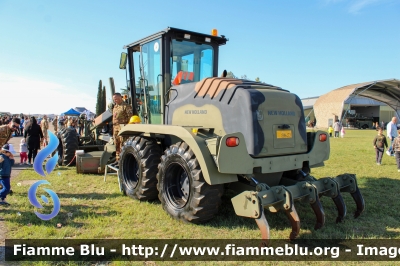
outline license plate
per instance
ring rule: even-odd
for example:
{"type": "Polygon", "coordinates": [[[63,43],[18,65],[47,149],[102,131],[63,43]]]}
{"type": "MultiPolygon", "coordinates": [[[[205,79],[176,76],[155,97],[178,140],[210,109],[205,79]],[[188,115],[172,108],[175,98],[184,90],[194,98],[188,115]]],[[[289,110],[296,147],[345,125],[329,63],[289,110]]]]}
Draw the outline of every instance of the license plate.
{"type": "Polygon", "coordinates": [[[292,131],[290,130],[277,130],[276,135],[277,133],[277,137],[278,139],[285,138],[292,138],[292,131]]]}

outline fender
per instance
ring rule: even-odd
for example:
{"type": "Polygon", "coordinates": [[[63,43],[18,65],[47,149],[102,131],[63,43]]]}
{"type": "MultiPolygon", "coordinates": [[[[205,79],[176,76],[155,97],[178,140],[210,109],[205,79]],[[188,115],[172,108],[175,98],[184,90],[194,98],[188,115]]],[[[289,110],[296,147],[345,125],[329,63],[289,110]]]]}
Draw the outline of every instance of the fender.
{"type": "Polygon", "coordinates": [[[156,137],[156,135],[166,136],[167,135],[175,136],[188,144],[196,156],[201,167],[204,178],[209,185],[213,185],[234,182],[238,181],[236,174],[225,173],[220,173],[207,146],[206,140],[215,137],[210,134],[203,133],[200,129],[197,134],[191,133],[191,127],[184,127],[172,125],[135,124],[129,124],[122,127],[119,133],[119,136],[147,135],[151,137],[156,137]]]}

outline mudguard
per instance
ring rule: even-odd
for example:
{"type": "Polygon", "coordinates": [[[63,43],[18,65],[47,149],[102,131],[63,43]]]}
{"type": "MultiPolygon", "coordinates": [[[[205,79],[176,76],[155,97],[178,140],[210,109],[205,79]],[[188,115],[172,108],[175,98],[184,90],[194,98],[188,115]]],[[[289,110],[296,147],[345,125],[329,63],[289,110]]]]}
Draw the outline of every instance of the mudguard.
{"type": "Polygon", "coordinates": [[[208,148],[206,140],[215,138],[216,136],[208,130],[197,130],[197,134],[192,132],[192,128],[170,125],[135,124],[127,124],[120,131],[119,136],[126,136],[141,135],[153,137],[162,137],[167,135],[176,137],[187,143],[191,148],[196,156],[200,165],[205,180],[208,184],[213,185],[235,182],[238,180],[237,173],[220,173],[208,148]]]}

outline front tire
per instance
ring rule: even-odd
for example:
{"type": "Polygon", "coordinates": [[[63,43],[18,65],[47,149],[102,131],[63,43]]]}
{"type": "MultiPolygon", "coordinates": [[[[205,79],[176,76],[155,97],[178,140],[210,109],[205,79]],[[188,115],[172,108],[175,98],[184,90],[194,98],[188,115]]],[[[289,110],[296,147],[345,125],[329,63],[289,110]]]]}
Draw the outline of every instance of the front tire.
{"type": "Polygon", "coordinates": [[[159,199],[165,211],[172,217],[185,222],[198,223],[204,222],[213,218],[218,211],[221,201],[221,197],[223,193],[223,185],[211,185],[207,184],[204,178],[198,161],[192,150],[185,142],[180,142],[169,147],[161,158],[161,162],[159,166],[159,173],[157,174],[159,195],[159,199]]]}
{"type": "Polygon", "coordinates": [[[119,173],[120,182],[121,184],[123,193],[134,199],[143,200],[152,200],[157,198],[158,191],[157,190],[157,180],[156,176],[158,171],[158,166],[162,152],[160,147],[154,140],[145,138],[140,136],[130,138],[124,142],[121,152],[119,166],[120,164],[119,173]]]}

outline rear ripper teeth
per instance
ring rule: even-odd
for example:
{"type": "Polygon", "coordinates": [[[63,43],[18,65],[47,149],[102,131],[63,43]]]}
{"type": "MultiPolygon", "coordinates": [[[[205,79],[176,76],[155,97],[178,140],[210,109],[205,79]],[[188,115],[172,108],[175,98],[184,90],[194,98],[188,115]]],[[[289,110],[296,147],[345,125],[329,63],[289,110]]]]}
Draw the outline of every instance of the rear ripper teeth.
{"type": "Polygon", "coordinates": [[[269,241],[270,233],[268,222],[264,216],[264,209],[268,209],[272,212],[284,210],[290,221],[292,228],[289,238],[291,240],[295,239],[299,234],[300,230],[300,220],[294,205],[294,201],[299,201],[308,202],[316,215],[316,219],[315,230],[322,228],[325,222],[325,213],[319,199],[323,196],[331,197],[333,200],[338,211],[338,216],[336,219],[336,223],[342,222],[346,214],[346,207],[340,192],[350,192],[357,206],[354,216],[356,218],[365,210],[365,203],[357,184],[356,178],[354,174],[344,174],[333,178],[326,177],[318,180],[308,174],[305,178],[305,181],[298,181],[282,178],[282,183],[293,183],[292,185],[286,186],[278,186],[270,187],[266,184],[257,182],[253,176],[244,176],[249,180],[251,180],[256,183],[256,191],[245,191],[233,198],[232,202],[237,215],[251,218],[255,218],[257,224],[261,231],[263,245],[268,245],[269,241]]]}

